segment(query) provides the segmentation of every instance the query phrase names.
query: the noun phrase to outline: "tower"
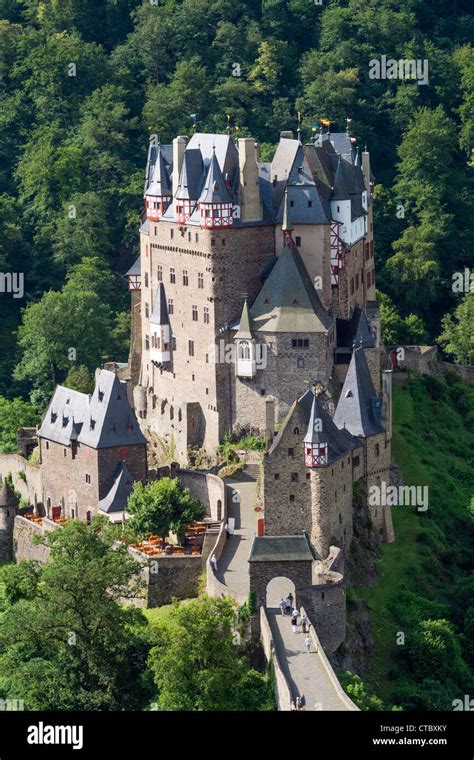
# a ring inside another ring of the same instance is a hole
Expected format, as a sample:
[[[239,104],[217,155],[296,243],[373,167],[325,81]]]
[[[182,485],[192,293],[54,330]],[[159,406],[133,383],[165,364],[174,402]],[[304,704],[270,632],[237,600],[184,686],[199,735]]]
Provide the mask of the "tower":
[[[149,321],[150,335],[150,359],[154,364],[161,365],[171,361],[171,332],[165,293],[163,282],[160,281],[154,307]]]
[[[13,557],[13,535],[14,521],[18,504],[18,500],[8,484],[4,480],[0,493],[0,561],[12,561]]]
[[[171,188],[160,144],[158,148],[156,161],[153,172],[152,180],[146,191],[145,198],[147,219],[151,221],[158,221],[165,212],[171,202],[172,196]]]
[[[292,237],[293,227],[289,213],[288,204],[288,188],[285,189],[284,202],[283,215],[282,228],[284,244],[285,247],[290,245],[292,241]]]
[[[223,176],[215,153],[215,149],[213,149],[212,157],[210,162],[204,187],[198,201],[200,220],[200,226],[206,228],[210,229],[231,227],[233,222],[232,215],[232,209],[233,203],[232,198]]]
[[[311,539],[318,556],[322,561],[328,556],[330,548],[330,506],[327,500],[329,496],[329,490],[326,483],[325,472],[328,465],[328,456],[329,442],[327,433],[323,425],[323,413],[319,400],[313,395],[312,403],[308,427],[304,439],[305,465],[310,471],[310,487],[312,520]]]

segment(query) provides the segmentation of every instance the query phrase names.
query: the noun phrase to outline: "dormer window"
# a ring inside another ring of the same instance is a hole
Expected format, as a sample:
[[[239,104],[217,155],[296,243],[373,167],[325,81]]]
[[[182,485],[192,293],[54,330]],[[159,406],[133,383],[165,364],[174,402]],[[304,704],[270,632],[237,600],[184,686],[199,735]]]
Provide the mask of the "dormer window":
[[[353,398],[353,394],[351,390],[348,390],[345,395],[345,398]]]

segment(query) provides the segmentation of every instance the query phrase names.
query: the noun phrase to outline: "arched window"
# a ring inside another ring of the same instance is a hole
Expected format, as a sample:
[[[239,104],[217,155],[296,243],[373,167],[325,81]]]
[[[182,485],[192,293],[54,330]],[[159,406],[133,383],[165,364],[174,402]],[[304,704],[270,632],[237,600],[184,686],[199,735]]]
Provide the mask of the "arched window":
[[[239,351],[238,358],[244,360],[250,360],[250,346],[248,342],[244,341],[243,341],[239,343]]]

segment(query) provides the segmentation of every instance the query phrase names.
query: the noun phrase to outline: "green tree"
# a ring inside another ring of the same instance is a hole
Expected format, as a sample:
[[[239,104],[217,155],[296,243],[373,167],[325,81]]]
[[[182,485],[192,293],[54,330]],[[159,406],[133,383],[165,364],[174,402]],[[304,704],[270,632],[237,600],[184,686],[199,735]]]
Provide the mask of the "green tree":
[[[39,421],[38,411],[29,403],[17,398],[10,400],[0,396],[0,452],[13,452],[17,451],[16,435],[17,431],[20,427],[34,427]]]
[[[161,616],[154,627],[155,646],[151,650],[149,659],[158,691],[156,703],[159,710],[207,710],[276,709],[268,680],[250,667],[245,657],[240,654],[234,629],[235,605],[231,600],[204,596],[184,604],[176,602],[166,616]]]
[[[359,676],[353,674],[348,671],[341,674],[340,678],[344,689],[353,702],[358,706],[360,710],[367,711],[380,711],[384,709],[382,700],[373,694],[364,683]]]
[[[145,484],[139,482],[135,483],[127,504],[127,511],[133,516],[130,521],[131,527],[139,536],[145,537],[152,533],[165,538],[171,530],[178,533],[187,525],[204,517],[206,511],[204,506],[198,501],[191,497],[188,489],[183,489],[178,479],[164,478]]]
[[[452,314],[448,314],[443,318],[442,323],[443,331],[438,339],[441,344],[449,354],[453,355],[457,363],[470,365],[474,363],[474,292],[468,292]]]
[[[147,697],[145,681],[147,646],[145,630],[146,620],[136,607],[122,607],[122,600],[140,595],[139,564],[131,558],[124,544],[118,546],[89,526],[72,520],[66,527],[49,533],[43,540],[50,550],[50,561],[42,566],[27,562],[9,569],[7,584],[8,603],[0,625],[0,666],[7,692],[12,698],[23,699],[28,710],[113,710],[140,709]],[[24,582],[27,572],[31,582]]]
[[[93,373],[89,371],[87,367],[83,365],[79,365],[75,366],[72,366],[67,375],[64,381],[64,385],[69,388],[87,394],[92,394],[94,387],[94,378]]]

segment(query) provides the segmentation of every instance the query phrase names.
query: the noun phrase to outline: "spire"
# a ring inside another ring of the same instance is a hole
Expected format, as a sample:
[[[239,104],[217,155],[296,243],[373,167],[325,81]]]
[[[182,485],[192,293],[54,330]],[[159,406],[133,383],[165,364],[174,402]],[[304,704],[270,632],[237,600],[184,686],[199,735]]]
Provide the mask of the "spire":
[[[356,346],[354,350],[334,416],[334,423],[340,428],[345,427],[352,435],[365,437],[383,432],[383,428],[380,422],[382,399],[376,395],[365,356],[362,346]]]
[[[335,174],[333,191],[331,200],[346,200],[350,198],[350,194],[345,175],[345,163],[340,154],[339,155]]]
[[[215,148],[213,145],[213,152],[203,190],[199,199],[199,203],[219,203],[232,204],[232,198],[226,186],[215,152]]]
[[[249,311],[247,297],[245,297],[239,327],[234,339],[253,340],[254,338],[252,331],[252,320]]]
[[[153,172],[152,180],[147,190],[146,194],[150,196],[161,197],[165,196],[167,197],[171,197],[172,193],[161,147],[159,144],[158,148],[156,160]]]
[[[312,403],[309,422],[307,432],[304,439],[305,444],[311,444],[328,443],[328,437],[327,433],[323,428],[323,414],[325,417],[325,412],[321,411],[322,407],[321,403],[316,395],[314,395]]]
[[[288,188],[286,186],[284,196],[284,202],[283,215],[282,228],[284,241],[284,245],[287,247],[292,239],[292,234],[293,226],[290,215],[289,211],[288,194]]]
[[[150,323],[156,325],[169,325],[169,318],[164,287],[163,282],[160,282],[153,311],[150,317]]]

